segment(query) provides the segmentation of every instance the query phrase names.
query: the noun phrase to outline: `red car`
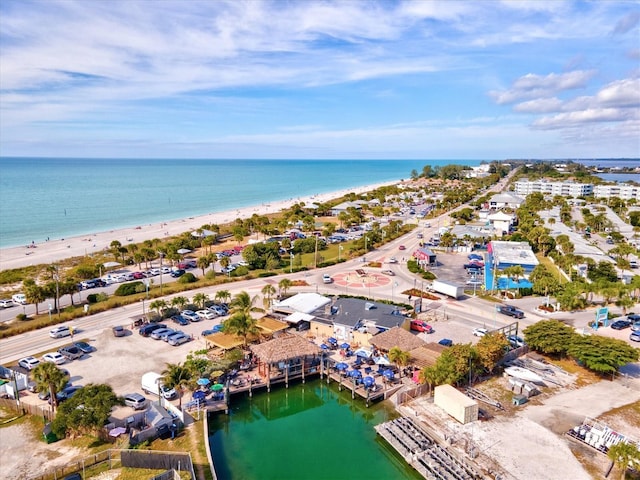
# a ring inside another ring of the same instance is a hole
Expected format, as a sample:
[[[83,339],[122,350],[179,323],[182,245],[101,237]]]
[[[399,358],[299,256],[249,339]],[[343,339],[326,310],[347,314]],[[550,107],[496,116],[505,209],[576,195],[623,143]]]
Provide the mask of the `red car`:
[[[134,279],[144,279],[145,277],[143,273],[141,272],[135,272],[132,274]]]
[[[403,245],[401,245],[397,248],[399,248],[399,250],[406,250],[406,247]]]
[[[424,332],[429,333],[433,333],[433,328],[425,322],[421,320],[412,320],[410,324],[410,329],[414,331]]]

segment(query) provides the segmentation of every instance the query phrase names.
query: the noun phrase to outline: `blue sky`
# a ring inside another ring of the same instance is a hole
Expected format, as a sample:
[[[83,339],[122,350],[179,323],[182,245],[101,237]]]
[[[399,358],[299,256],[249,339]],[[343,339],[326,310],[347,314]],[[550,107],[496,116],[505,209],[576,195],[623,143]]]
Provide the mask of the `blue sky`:
[[[9,156],[260,158],[474,159],[640,157],[640,3],[635,1],[415,1],[196,1],[6,0],[0,3],[0,155]]]

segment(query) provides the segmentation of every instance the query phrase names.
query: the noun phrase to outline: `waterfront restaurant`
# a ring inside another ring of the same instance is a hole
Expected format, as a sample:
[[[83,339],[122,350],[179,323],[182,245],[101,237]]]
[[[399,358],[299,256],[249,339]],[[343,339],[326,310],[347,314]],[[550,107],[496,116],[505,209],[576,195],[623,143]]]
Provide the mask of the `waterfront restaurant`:
[[[265,379],[268,392],[272,383],[284,383],[288,387],[290,380],[299,378],[304,382],[306,377],[320,372],[321,364],[321,349],[315,344],[298,335],[287,333],[283,333],[277,338],[260,344],[250,345],[250,349],[257,362],[258,374]]]

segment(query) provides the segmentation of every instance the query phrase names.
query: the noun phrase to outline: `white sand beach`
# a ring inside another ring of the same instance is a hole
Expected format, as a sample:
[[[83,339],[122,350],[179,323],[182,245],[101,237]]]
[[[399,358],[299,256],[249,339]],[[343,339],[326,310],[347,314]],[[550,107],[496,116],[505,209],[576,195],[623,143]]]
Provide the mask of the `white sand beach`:
[[[84,235],[60,239],[51,239],[46,242],[36,243],[32,246],[24,246],[0,249],[0,270],[5,270],[41,264],[50,264],[67,258],[88,255],[108,248],[112,241],[117,240],[124,245],[157,238],[161,239],[193,231],[207,224],[223,224],[231,222],[238,218],[249,218],[254,214],[263,215],[275,213],[287,208],[296,203],[322,203],[345,195],[352,192],[358,194],[370,191],[382,186],[397,184],[399,180],[395,182],[389,182],[370,185],[321,194],[295,198],[232,210],[150,224],[144,224],[134,227],[101,232],[91,232]]]

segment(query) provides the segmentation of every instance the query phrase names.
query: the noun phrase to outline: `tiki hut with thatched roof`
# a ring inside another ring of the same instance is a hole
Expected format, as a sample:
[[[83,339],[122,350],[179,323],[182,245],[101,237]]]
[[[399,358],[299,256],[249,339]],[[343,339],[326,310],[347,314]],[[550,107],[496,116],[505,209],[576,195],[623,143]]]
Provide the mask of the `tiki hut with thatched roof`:
[[[387,352],[396,347],[403,351],[407,352],[425,345],[427,342],[424,341],[417,336],[400,327],[394,327],[386,331],[376,335],[369,339],[369,343],[374,346],[380,351]]]
[[[317,373],[321,365],[320,355],[321,351],[318,346],[302,337],[294,334],[284,334],[269,341],[249,347],[252,353],[258,360],[258,372],[267,379],[267,388],[270,392],[270,384],[274,381],[284,381],[287,387],[290,379],[299,378],[304,382],[306,375]]]

